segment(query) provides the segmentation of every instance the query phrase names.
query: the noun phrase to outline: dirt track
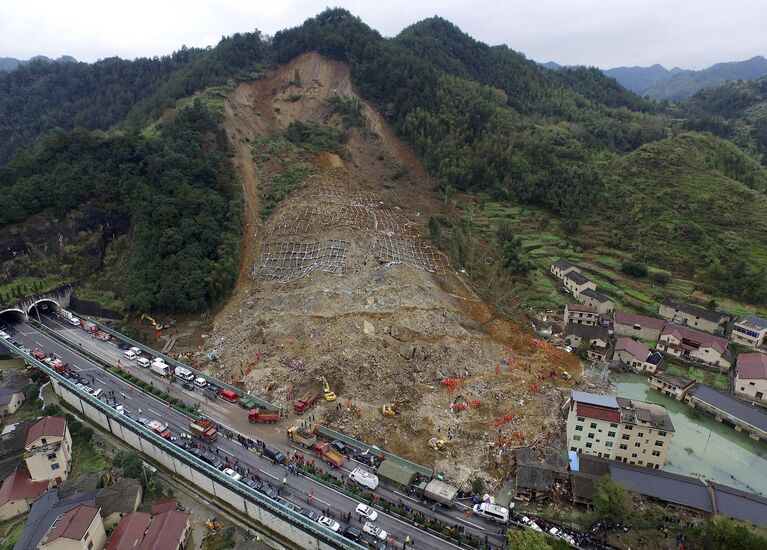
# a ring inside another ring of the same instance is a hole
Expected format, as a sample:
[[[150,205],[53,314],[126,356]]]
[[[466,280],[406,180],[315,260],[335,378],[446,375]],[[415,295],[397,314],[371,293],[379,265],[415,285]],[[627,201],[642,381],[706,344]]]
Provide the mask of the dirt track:
[[[325,375],[340,399],[335,403],[322,403],[316,411],[322,422],[444,472],[457,483],[482,473],[490,481],[503,478],[510,453],[498,453],[499,446],[545,442],[561,431],[559,377],[538,381],[538,373],[566,369],[576,375],[573,358],[556,350],[535,348],[530,335],[510,322],[494,318],[492,310],[472,293],[443,257],[422,238],[429,215],[441,209],[428,176],[413,154],[369,105],[363,105],[367,128],[350,130],[344,157],[322,152],[311,159],[314,175],[284,201],[267,221],[258,218],[259,182],[281,172],[290,160],[274,155],[266,162],[255,163],[251,148],[259,137],[277,138],[293,119],[338,124],[325,100],[335,93],[354,96],[347,66],[309,53],[253,82],[239,85],[226,100],[224,126],[235,148],[235,164],[249,203],[239,281],[232,298],[214,319],[214,328],[204,350],[218,352],[221,362],[209,364],[210,371],[244,384],[247,389],[287,408],[301,390],[321,390],[320,375]],[[381,417],[381,404],[398,400],[401,413],[394,417]],[[451,434],[446,449],[437,453],[427,446],[430,437],[448,438]],[[392,166],[407,166],[407,174],[394,179]],[[284,283],[285,273],[298,274],[302,269],[309,274]],[[306,253],[298,245],[321,243]],[[452,403],[467,408],[451,412]]]

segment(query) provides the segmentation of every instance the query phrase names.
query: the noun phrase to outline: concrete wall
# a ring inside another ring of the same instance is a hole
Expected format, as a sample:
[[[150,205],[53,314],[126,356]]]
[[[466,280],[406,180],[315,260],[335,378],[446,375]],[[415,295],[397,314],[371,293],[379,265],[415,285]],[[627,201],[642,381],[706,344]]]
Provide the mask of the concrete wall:
[[[279,539],[287,539],[300,548],[323,550],[336,547],[315,538],[292,523],[280,517],[215,480],[202,471],[168,452],[153,442],[148,435],[138,433],[126,425],[130,420],[126,419],[126,424],[109,417],[103,412],[84,400],[72,390],[52,377],[51,383],[55,393],[67,403],[106,431],[110,432],[130,446],[149,457],[151,461],[162,466],[179,478],[185,479],[229,506],[238,510],[265,529],[270,531]]]

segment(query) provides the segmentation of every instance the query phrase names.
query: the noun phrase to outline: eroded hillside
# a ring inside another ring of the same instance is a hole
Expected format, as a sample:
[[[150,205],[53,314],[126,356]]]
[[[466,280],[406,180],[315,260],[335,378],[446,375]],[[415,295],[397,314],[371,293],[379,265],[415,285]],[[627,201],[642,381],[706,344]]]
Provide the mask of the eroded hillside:
[[[220,361],[207,366],[212,372],[242,383],[250,391],[290,410],[292,401],[304,390],[321,390],[321,375],[325,375],[340,399],[335,403],[321,403],[315,414],[324,423],[450,474],[458,482],[488,468],[501,478],[507,454],[494,452],[498,445],[533,444],[540,449],[562,432],[558,417],[561,377],[547,377],[553,371],[577,369],[571,357],[557,350],[537,348],[527,332],[498,317],[470,289],[444,256],[423,238],[429,215],[442,207],[423,168],[379,115],[352,90],[348,67],[309,52],[256,81],[239,85],[226,99],[224,125],[235,150],[235,164],[247,198],[247,217],[240,277],[233,296],[216,318],[204,352],[217,352]],[[333,98],[360,102],[363,120],[346,131],[335,152],[300,146],[283,139],[291,123],[298,122],[341,132],[346,124]],[[432,436],[447,439],[447,449],[435,453],[426,443]],[[397,416],[383,418],[380,406],[391,401],[399,404]],[[282,201],[273,190],[278,186],[290,192]]]

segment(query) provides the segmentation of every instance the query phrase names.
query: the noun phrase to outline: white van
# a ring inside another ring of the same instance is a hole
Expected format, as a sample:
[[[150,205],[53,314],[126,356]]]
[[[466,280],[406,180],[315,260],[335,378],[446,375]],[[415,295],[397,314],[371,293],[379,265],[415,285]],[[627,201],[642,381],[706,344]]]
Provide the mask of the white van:
[[[69,319],[69,323],[75,326],[79,327],[81,323],[80,319],[77,317],[72,317]]]
[[[139,357],[137,360],[138,367],[139,366],[143,368],[147,368],[149,367],[151,363],[149,359],[145,357]]]
[[[93,396],[97,398],[101,396],[104,392],[105,391],[101,388],[97,388],[99,389],[95,389],[92,393]]]
[[[163,359],[159,358],[155,358],[155,360],[151,363],[150,370],[155,373],[161,376],[168,376],[170,371],[169,366],[165,363]]]
[[[131,361],[136,360],[137,356],[138,355],[131,350],[126,350],[124,353],[124,357]]]
[[[205,388],[208,384],[207,380],[203,377],[197,377],[194,381],[195,385],[201,388]]]
[[[195,375],[188,369],[183,367],[177,366],[174,371],[175,376],[182,379],[187,381],[191,381],[195,379]]]
[[[378,487],[379,481],[378,477],[375,474],[368,472],[361,468],[356,468],[349,475],[350,479],[358,484],[371,490],[374,490]]]
[[[475,514],[503,524],[507,524],[509,520],[509,509],[490,503],[481,503],[473,506],[473,510]]]

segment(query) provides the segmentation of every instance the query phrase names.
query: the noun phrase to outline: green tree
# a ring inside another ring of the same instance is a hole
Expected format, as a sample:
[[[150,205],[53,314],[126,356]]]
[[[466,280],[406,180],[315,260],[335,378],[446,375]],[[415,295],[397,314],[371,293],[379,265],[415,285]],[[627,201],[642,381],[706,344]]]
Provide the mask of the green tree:
[[[531,529],[526,528],[520,529],[509,529],[507,536],[509,543],[509,548],[516,550],[548,550],[564,548],[568,548],[568,545],[562,541],[556,541],[541,533],[536,532]]]
[[[145,477],[144,472],[143,461],[137,453],[133,451],[129,451],[121,450],[116,454],[113,462],[116,467],[120,468],[125,476],[140,480],[143,484]]]
[[[26,384],[21,390],[27,400],[33,400],[37,398],[40,392],[40,387],[37,385],[32,383],[30,384]]]
[[[767,538],[759,534],[754,532],[742,525],[737,524],[730,519],[722,517],[710,522],[706,523],[703,528],[699,531],[698,541],[701,549],[708,550],[727,550],[736,548],[740,550],[761,550],[767,547]]]
[[[474,494],[481,494],[484,489],[484,481],[482,478],[476,477],[472,482],[472,490]]]
[[[624,523],[629,519],[628,496],[626,489],[621,485],[611,480],[606,476],[604,478],[595,482],[594,487],[595,489],[593,503],[595,513],[599,519],[608,519],[616,523]]]

